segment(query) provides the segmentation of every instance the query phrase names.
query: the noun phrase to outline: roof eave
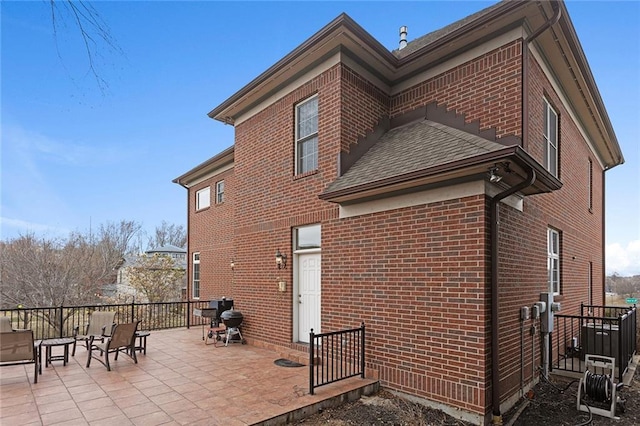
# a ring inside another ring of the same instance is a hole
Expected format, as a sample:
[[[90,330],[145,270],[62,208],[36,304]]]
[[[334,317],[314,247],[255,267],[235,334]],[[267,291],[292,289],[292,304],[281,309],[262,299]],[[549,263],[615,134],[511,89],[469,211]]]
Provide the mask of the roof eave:
[[[172,182],[180,185],[186,188],[189,188],[192,182],[213,171],[220,168],[233,163],[234,161],[235,146],[233,145],[213,157],[198,165],[182,175],[172,180]]]
[[[382,59],[390,64],[397,65],[398,59],[378,41],[346,14],[342,13],[332,21],[316,33],[237,92],[208,113],[209,117],[227,124],[234,124],[235,118],[228,112],[232,107],[279,72],[287,69],[300,58],[306,55],[316,46],[337,34],[346,30],[356,35],[366,48],[372,51]]]
[[[320,194],[319,198],[326,201],[337,203],[351,202],[376,196],[386,197],[401,189],[420,188],[426,185],[458,180],[461,178],[480,174],[487,171],[490,166],[496,163],[514,163],[512,180],[524,179],[526,172],[516,173],[516,169],[532,168],[536,171],[537,179],[533,188],[525,195],[532,195],[536,193],[552,192],[561,188],[563,184],[553,176],[519,146],[514,145],[488,153],[441,164],[431,167],[367,183]]]

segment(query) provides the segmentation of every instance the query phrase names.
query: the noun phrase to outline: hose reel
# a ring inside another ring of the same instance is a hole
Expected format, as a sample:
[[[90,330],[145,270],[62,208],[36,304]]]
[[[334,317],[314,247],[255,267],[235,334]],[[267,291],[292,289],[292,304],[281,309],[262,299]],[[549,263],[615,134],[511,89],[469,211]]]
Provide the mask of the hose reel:
[[[621,389],[622,383],[615,385],[612,378],[615,373],[615,358],[597,355],[585,355],[585,372],[583,376],[580,380],[577,396],[577,409],[580,411],[589,412],[613,419],[619,419],[616,415],[616,406],[620,405],[621,411],[624,411],[623,401],[617,396],[617,392]],[[607,405],[608,409],[599,408],[585,403],[583,396],[587,396],[589,400]],[[590,370],[600,371],[603,373],[595,373]]]

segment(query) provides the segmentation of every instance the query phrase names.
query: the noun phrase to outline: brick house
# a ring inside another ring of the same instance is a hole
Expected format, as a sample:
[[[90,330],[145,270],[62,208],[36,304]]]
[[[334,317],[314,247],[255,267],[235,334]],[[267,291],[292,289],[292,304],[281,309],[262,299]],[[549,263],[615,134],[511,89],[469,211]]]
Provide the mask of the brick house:
[[[480,424],[499,418],[538,377],[539,337],[525,332],[521,346],[521,307],[531,307],[545,291],[552,293],[564,312],[575,313],[581,303],[604,303],[604,171],[625,161],[564,3],[560,2],[506,2],[497,4],[439,30],[416,39],[390,52],[344,13],[210,112],[209,117],[235,127],[235,145],[173,180],[188,189],[189,299],[231,297],[244,315],[243,334],[251,343],[305,349],[309,330],[330,331],[367,324],[367,369],[386,387]],[[527,331],[536,321],[526,319]],[[275,253],[285,255],[277,265]]]

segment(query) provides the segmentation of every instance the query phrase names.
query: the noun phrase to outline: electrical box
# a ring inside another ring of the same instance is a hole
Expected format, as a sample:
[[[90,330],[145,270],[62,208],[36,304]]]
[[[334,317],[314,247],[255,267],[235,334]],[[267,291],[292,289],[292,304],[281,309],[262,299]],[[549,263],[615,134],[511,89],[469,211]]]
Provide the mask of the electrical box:
[[[533,320],[537,320],[540,316],[540,307],[538,304],[534,304],[531,309],[531,317]]]
[[[286,282],[284,281],[279,281],[278,284],[278,289],[281,293],[282,292],[286,291]]]
[[[525,320],[529,319],[530,317],[529,307],[528,306],[524,306],[520,308],[520,319],[524,321]]]
[[[553,332],[554,324],[554,312],[558,312],[560,308],[560,304],[553,301],[553,293],[540,293],[540,301],[544,303],[546,309],[541,312],[541,331],[544,333],[549,333]]]

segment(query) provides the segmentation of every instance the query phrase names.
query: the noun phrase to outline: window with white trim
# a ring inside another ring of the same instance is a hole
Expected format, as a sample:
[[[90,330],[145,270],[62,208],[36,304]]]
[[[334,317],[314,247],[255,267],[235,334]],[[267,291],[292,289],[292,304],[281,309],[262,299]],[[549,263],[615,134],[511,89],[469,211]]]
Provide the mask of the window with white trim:
[[[196,192],[196,210],[199,210],[210,207],[210,187],[206,187]]]
[[[593,210],[593,163],[591,159],[589,157],[588,164],[588,209],[591,213]]]
[[[216,183],[216,204],[220,204],[224,202],[224,180],[223,180]]]
[[[589,306],[593,305],[593,262],[589,262],[588,269],[588,296],[587,300]]]
[[[550,228],[548,230],[548,245],[547,243],[548,251],[547,255],[548,265],[548,273],[549,291],[556,295],[560,295],[560,235],[558,231]]]
[[[200,295],[200,252],[195,252],[197,253],[193,253],[192,272],[192,298],[199,299]]]
[[[553,176],[558,177],[558,115],[547,100],[543,98],[544,108],[544,113],[543,134],[545,146],[545,167]]]
[[[295,151],[296,175],[316,170],[318,167],[318,97],[315,96],[297,105],[295,111]]]

